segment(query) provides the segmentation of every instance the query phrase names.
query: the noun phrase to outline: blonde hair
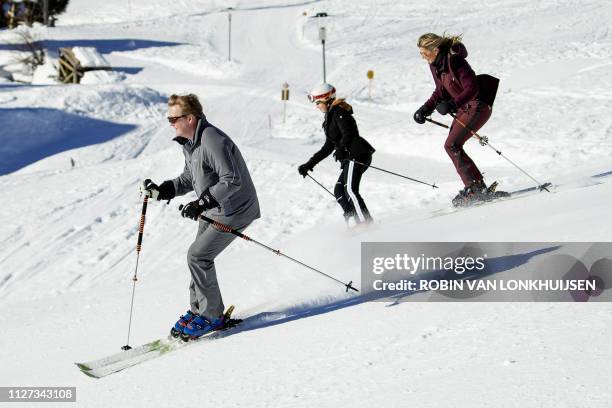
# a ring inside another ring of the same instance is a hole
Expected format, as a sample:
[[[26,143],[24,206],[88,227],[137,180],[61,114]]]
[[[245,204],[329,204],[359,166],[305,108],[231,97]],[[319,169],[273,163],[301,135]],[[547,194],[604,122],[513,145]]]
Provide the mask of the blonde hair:
[[[198,98],[195,94],[179,95],[174,94],[169,97],[168,106],[178,105],[181,109],[182,114],[185,115],[191,114],[199,118],[204,117],[203,109],[201,104]]]
[[[462,34],[456,35],[447,35],[444,32],[442,36],[432,33],[425,33],[418,38],[417,45],[420,48],[424,48],[432,52],[435,48],[439,48],[437,49],[448,47],[453,54],[452,47],[461,43],[462,38]]]

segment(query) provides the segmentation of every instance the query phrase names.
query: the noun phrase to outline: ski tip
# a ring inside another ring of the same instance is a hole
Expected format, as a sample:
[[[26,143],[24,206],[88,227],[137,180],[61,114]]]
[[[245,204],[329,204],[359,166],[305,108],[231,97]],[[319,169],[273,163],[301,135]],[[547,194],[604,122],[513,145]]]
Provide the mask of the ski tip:
[[[88,366],[84,364],[80,363],[75,363],[75,365],[79,368],[81,372],[89,377],[99,379],[100,377],[93,374],[93,373],[92,369]]]
[[[91,371],[91,368],[88,366],[84,364],[80,363],[75,363],[76,366],[82,371]]]
[[[81,369],[81,372],[91,378],[99,379],[101,378],[97,376],[92,374],[91,372],[87,371],[82,371]]]

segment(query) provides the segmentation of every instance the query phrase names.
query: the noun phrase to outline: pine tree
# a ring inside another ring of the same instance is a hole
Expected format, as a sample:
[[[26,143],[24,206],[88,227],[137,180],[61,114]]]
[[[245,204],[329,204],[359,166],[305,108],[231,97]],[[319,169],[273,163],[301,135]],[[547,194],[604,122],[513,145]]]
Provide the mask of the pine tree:
[[[49,0],[49,14],[50,16],[54,16],[63,13],[66,9],[67,6],[69,2],[69,0]]]
[[[44,23],[43,3],[42,0],[33,1],[29,0],[22,1],[12,0],[0,0],[0,28],[6,27],[10,28],[14,28],[20,23],[24,23],[29,26],[34,22]],[[51,24],[56,16],[62,13],[66,10],[69,0],[48,0],[48,11]]]

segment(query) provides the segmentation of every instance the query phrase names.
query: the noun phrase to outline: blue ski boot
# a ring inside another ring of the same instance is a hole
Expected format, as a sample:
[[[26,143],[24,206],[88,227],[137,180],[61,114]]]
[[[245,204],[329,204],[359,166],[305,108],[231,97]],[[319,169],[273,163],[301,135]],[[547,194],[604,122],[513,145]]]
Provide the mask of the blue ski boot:
[[[224,327],[225,317],[226,316],[222,315],[217,318],[211,321],[203,316],[197,316],[190,322],[186,325],[180,335],[182,340],[187,341],[196,339],[200,337],[213,331],[218,330]]]
[[[171,337],[178,338],[182,334],[184,329],[189,323],[195,319],[197,315],[188,310],[184,315],[181,315],[179,319],[171,330]]]

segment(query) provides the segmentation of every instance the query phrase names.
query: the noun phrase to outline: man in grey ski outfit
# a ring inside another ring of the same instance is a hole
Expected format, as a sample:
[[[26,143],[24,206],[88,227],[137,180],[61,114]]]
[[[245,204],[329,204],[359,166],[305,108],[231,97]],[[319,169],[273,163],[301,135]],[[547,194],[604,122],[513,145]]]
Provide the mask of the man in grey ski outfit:
[[[141,189],[147,195],[158,200],[167,200],[195,191],[197,199],[186,204],[180,213],[184,217],[199,220],[197,235],[187,253],[187,261],[191,273],[190,294],[190,310],[179,319],[174,329],[186,331],[185,327],[198,316],[205,317],[205,321],[213,322],[224,314],[224,306],[216,274],[214,260],[237,236],[223,231],[199,218],[205,211],[209,218],[241,231],[261,215],[256,191],[245,162],[237,146],[225,133],[207,121],[197,96],[190,94],[180,96],[172,95],[168,102],[168,120],[177,133],[174,140],[183,146],[185,165],[182,174],[174,179],[165,181],[158,186],[149,179],[145,180]]]

